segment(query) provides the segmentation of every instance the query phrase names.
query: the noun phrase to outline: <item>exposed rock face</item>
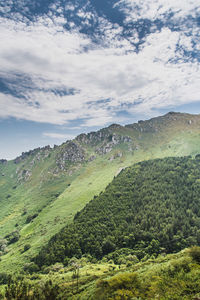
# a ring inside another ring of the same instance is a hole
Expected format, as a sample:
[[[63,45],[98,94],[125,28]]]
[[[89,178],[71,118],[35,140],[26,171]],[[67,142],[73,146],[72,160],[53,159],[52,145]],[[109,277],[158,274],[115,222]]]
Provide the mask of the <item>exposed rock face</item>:
[[[88,160],[89,162],[95,160],[97,158],[95,157],[97,156],[94,155],[90,156]]]
[[[23,161],[24,162],[22,166],[18,166],[16,170],[17,177],[18,181],[26,181],[30,178],[32,174],[32,170],[36,164],[42,161],[49,156],[49,155],[52,149],[49,145],[42,148],[40,148],[40,147],[33,150],[31,150],[27,152],[23,152],[21,156],[17,157],[14,161],[15,164],[18,164]],[[31,160],[27,160],[30,158],[31,158]]]
[[[157,138],[161,132],[163,135],[165,128],[170,128],[174,125],[178,124],[184,128],[189,128],[192,132],[193,128],[200,128],[200,116],[196,115],[183,114],[179,113],[169,112],[168,114],[145,121],[140,121],[134,124],[123,126],[117,124],[113,124],[96,132],[91,132],[87,134],[81,134],[71,141],[67,141],[60,146],[54,145],[53,149],[49,146],[34,149],[27,152],[23,152],[21,156],[17,157],[14,161],[16,165],[16,173],[10,174],[20,182],[30,180],[35,168],[44,162],[48,176],[41,174],[41,180],[46,180],[47,177],[55,176],[59,176],[59,173],[65,172],[70,175],[74,174],[77,170],[83,166],[82,162],[92,162],[100,156],[106,155],[106,160],[111,161],[121,157],[127,152],[132,155],[146,146],[147,138],[148,134],[153,137]],[[0,166],[2,170],[4,169],[3,165],[7,163],[7,160],[1,158],[0,162]],[[2,171],[0,176],[6,176],[7,173]],[[49,164],[45,163],[46,159],[49,160]]]
[[[111,133],[107,128],[105,128],[95,132],[91,132],[87,134],[82,134],[78,136],[77,136],[76,140],[81,143],[84,144],[89,145],[89,144],[93,146],[103,141],[109,137]]]
[[[131,137],[127,136],[123,136],[112,132],[115,130],[122,128],[122,126],[117,124],[113,124],[106,128],[102,129],[96,132],[91,132],[87,134],[82,134],[77,137],[76,140],[77,141],[82,144],[89,145],[96,148],[94,150],[98,155],[103,155],[112,151],[113,148],[117,145],[121,143],[128,143],[132,142],[132,141]],[[89,161],[96,159],[92,155],[89,159]]]
[[[96,148],[95,152],[99,154],[103,155],[112,151],[113,148],[117,145],[121,143],[128,143],[132,142],[132,139],[128,136],[123,136],[115,134],[111,134],[107,140],[99,147]]]
[[[31,177],[32,173],[30,170],[22,169],[18,174],[18,181],[22,181],[22,180],[26,181]]]
[[[118,154],[112,155],[109,159],[109,161],[112,161],[117,158],[122,157],[123,154],[120,152],[116,153]]]
[[[40,147],[33,150],[31,150],[27,152],[22,152],[21,156],[17,157],[14,161],[15,164],[17,164],[29,157],[29,156],[38,154],[40,156],[42,153],[44,158],[48,156],[50,151],[51,151],[51,147],[48,145],[42,148],[40,148]]]
[[[72,141],[68,141],[65,145],[62,150],[57,156],[56,163],[58,167],[62,170],[65,170],[66,166],[66,162],[73,162],[71,163],[81,162],[85,160],[85,155],[84,151],[79,145]]]

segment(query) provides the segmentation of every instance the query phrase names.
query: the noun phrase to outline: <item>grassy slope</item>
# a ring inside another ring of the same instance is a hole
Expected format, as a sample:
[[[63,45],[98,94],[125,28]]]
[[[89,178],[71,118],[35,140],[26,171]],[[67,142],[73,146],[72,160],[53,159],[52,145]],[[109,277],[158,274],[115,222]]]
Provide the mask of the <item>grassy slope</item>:
[[[3,256],[0,265],[0,271],[6,268],[13,271],[18,269],[47,242],[51,236],[60,230],[66,223],[71,222],[75,213],[82,208],[96,194],[100,193],[120,170],[120,169],[142,160],[160,157],[196,154],[200,152],[200,118],[195,116],[183,115],[175,120],[167,119],[156,119],[156,125],[158,131],[148,132],[137,130],[130,127],[121,127],[110,130],[119,134],[132,136],[134,144],[138,150],[129,153],[126,143],[119,145],[110,153],[103,156],[97,156],[97,159],[91,162],[82,164],[71,176],[67,174],[61,174],[57,177],[48,173],[49,168],[54,164],[56,153],[60,150],[58,148],[47,158],[37,165],[33,172],[31,179],[25,183],[18,184],[14,175],[18,166],[10,162],[5,166],[0,165],[0,171],[6,175],[0,177],[0,199],[1,203],[0,218],[0,235],[1,237],[17,228],[15,226],[18,222],[21,236],[19,241],[9,247],[9,253]],[[27,215],[36,213],[39,213],[38,217],[34,219],[31,223],[25,224]],[[121,151],[124,155],[111,161],[108,158],[117,151]],[[31,243],[31,249],[22,255],[21,251],[26,243]],[[29,213],[22,216],[25,207]],[[194,120],[192,124],[188,123],[190,119]],[[59,190],[60,196],[54,196]],[[20,164],[25,164],[25,168],[28,163],[26,161]],[[141,126],[145,127],[146,121]],[[10,194],[11,198],[5,198]],[[17,188],[13,188],[17,184]],[[90,148],[88,151],[92,152]]]

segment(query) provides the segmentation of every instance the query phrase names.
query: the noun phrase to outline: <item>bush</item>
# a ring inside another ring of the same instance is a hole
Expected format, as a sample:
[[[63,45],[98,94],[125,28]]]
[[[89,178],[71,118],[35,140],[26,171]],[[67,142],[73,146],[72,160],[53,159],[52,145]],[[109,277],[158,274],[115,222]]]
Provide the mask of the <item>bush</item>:
[[[18,230],[16,230],[12,232],[6,236],[5,235],[5,239],[7,239],[8,244],[10,244],[14,243],[18,241],[20,237],[20,234]]]
[[[5,299],[10,300],[14,299],[27,300],[33,300],[37,299],[44,300],[53,300],[60,299],[59,295],[60,291],[59,287],[58,285],[54,285],[50,280],[44,283],[44,285],[32,285],[23,278],[9,278],[8,283],[5,289]]]
[[[6,239],[0,239],[0,256],[8,252],[7,246],[8,242]]]
[[[63,264],[65,265],[63,266],[68,266],[70,259],[71,258],[65,257],[64,260]]]
[[[185,273],[183,274],[190,272],[190,267],[189,263],[190,263],[189,259],[183,258],[185,259],[176,260],[171,262],[167,270],[168,277],[169,276],[171,277],[169,278],[174,278],[179,272],[183,271]]]
[[[200,247],[196,246],[192,246],[194,247],[190,248],[189,253],[190,256],[193,260],[199,264],[200,264]]]
[[[0,274],[0,285],[7,284],[9,276],[7,273],[3,272],[1,273]]]
[[[29,263],[26,263],[24,266],[24,271],[30,274],[34,274],[32,273],[37,272],[39,271],[39,267],[33,262]]]
[[[39,215],[36,213],[35,214],[27,216],[26,223],[28,224],[29,223]]]
[[[23,253],[24,252],[28,251],[31,247],[31,245],[30,244],[26,244],[24,247]]]
[[[135,273],[122,273],[124,274],[119,274],[114,276],[109,279],[105,280],[99,280],[96,285],[96,296],[98,296],[98,299],[103,299],[101,300],[108,299],[133,299],[134,296],[138,296],[141,286],[137,276]]]

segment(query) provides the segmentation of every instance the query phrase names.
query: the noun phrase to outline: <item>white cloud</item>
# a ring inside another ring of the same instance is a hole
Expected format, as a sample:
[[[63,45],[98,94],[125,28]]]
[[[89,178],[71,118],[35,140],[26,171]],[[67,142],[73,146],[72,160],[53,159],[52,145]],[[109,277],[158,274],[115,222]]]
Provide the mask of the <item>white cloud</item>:
[[[64,140],[64,139],[68,140],[72,140],[75,136],[68,134],[64,134],[52,132],[44,132],[43,135],[45,137],[51,137],[49,138]]]
[[[82,126],[102,126],[116,120],[116,114],[123,105],[129,107],[127,112],[152,114],[152,109],[163,108],[174,105],[179,105],[200,100],[199,88],[200,84],[200,67],[198,62],[191,58],[185,59],[184,50],[192,51],[194,46],[192,42],[194,35],[188,36],[185,31],[173,32],[168,28],[163,28],[160,32],[156,31],[147,36],[138,53],[130,42],[138,42],[138,34],[134,29],[129,40],[121,37],[123,29],[118,25],[113,25],[103,18],[99,19],[102,31],[105,35],[100,46],[94,45],[88,37],[75,31],[68,32],[63,29],[64,20],[61,15],[59,18],[52,17],[38,18],[37,22],[28,25],[22,21],[17,22],[3,18],[0,19],[0,38],[2,42],[0,49],[0,56],[1,74],[12,78],[13,74],[27,74],[31,79],[33,88],[22,90],[27,99],[17,98],[12,95],[0,94],[0,117],[5,118],[11,116],[16,118],[61,125],[77,119],[82,119]],[[128,10],[129,18],[134,13],[136,18],[143,17],[153,19],[171,10],[176,12],[175,17],[182,17],[192,12],[197,5],[192,1],[157,1],[129,1]],[[53,91],[65,88],[69,89],[73,88],[77,92],[71,95],[61,95]],[[56,137],[54,133],[44,133],[49,136]],[[84,17],[84,11],[79,11],[79,16]],[[140,9],[133,12],[136,3]],[[102,104],[101,99],[111,99]],[[88,47],[88,51],[84,52],[84,47]],[[196,27],[192,32],[196,35]],[[87,18],[92,17],[88,13]],[[57,138],[62,137],[58,133]]]
[[[170,13],[174,13],[174,18],[182,18],[188,15],[193,16],[200,10],[199,6],[197,2],[193,0],[188,1],[188,0],[160,0],[121,0],[115,5],[120,6],[122,10],[126,12],[127,16],[127,21],[133,20],[144,19],[156,20],[157,19],[164,18],[166,14]]]

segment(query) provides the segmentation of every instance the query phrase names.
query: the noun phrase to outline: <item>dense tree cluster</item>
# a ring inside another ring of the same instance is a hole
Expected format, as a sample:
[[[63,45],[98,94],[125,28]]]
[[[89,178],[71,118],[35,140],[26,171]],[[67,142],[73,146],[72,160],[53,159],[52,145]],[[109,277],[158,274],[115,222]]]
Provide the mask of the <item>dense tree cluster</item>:
[[[63,262],[66,257],[75,257],[79,258],[84,254],[89,254],[98,259],[113,252],[122,248],[126,248],[134,250],[133,254],[140,259],[146,255],[150,256],[163,252],[170,253],[178,251],[188,246],[200,244],[200,158],[193,159],[189,157],[181,158],[168,158],[145,161],[132,166],[121,171],[119,175],[107,186],[106,190],[87,204],[84,209],[77,213],[72,224],[67,226],[50,240],[47,246],[41,250],[35,261],[39,266],[52,264],[56,262]]]

